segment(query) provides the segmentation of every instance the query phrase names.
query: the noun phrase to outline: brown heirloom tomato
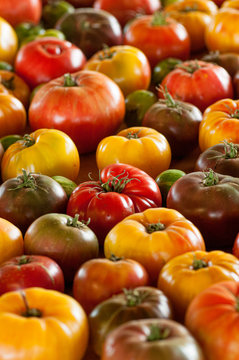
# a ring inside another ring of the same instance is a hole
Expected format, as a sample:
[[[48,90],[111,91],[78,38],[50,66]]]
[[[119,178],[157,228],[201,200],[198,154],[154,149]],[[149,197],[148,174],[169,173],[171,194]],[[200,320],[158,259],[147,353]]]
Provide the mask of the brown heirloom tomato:
[[[99,143],[103,138],[112,134],[118,129],[124,119],[125,109],[124,97],[120,89],[116,83],[107,76],[95,71],[83,70],[72,74],[67,74],[44,85],[37,91],[31,103],[29,110],[29,121],[31,129],[35,130],[43,128],[56,129],[61,130],[73,140],[80,153],[85,153],[94,151]]]
[[[198,250],[205,250],[205,244],[200,232],[193,224],[177,211],[171,209],[159,208],[148,209],[140,213],[131,215],[120,222],[109,232],[105,240],[104,247],[105,256],[109,258],[112,253],[119,257],[122,256],[133,259],[139,262],[145,267],[148,272],[152,282],[156,283],[159,273],[162,268],[171,258],[189,251]]]
[[[190,51],[190,41],[188,33],[183,25],[171,18],[164,15],[163,13],[155,12],[155,14],[142,16],[132,21],[126,28],[124,36],[124,44],[134,46],[142,50],[147,57],[152,67],[153,67],[161,60],[171,57],[175,57],[184,60],[188,59]]]
[[[30,89],[23,79],[21,79],[18,75],[13,72],[5,70],[0,70],[0,92],[4,93],[8,93],[14,96],[19,99],[26,108],[29,102],[30,93]]]
[[[89,316],[89,320],[91,337],[91,344],[94,351],[97,355],[100,355],[102,351],[102,347],[106,337],[110,332],[122,324],[132,320],[135,320],[149,318],[161,318],[172,319],[173,314],[170,302],[163,292],[153,287],[146,286],[142,286],[134,289],[125,289],[123,293],[118,294],[102,302],[93,309]]]
[[[194,224],[201,232],[204,238],[207,249],[222,249],[231,247],[238,231],[239,215],[239,178],[229,176],[215,173],[211,169],[207,172],[195,172],[187,174],[176,181],[170,189],[167,198],[167,206],[180,212]]]
[[[196,338],[201,346],[207,360],[238,360],[239,356],[239,349],[238,345],[239,337],[239,307],[238,303],[239,293],[239,281],[224,281],[211,286],[196,296],[190,305],[186,314],[186,320],[185,324],[194,337]]]
[[[118,258],[113,255],[108,259],[103,258],[98,259],[94,259],[87,261],[81,265],[74,278],[73,291],[74,298],[78,301],[87,313],[90,313],[96,305],[116,294],[122,292],[124,288],[134,288],[138,286],[143,286],[148,285],[149,278],[145,268],[140,263],[130,259]]]
[[[202,291],[216,282],[231,280],[239,281],[239,260],[234,256],[228,253],[221,251],[213,251],[209,252],[201,251],[197,251],[193,252],[188,252],[172,259],[163,267],[159,275],[158,282],[158,288],[164,292],[167,297],[171,300],[177,319],[183,322],[184,320],[185,313],[191,301]]]
[[[196,341],[185,327],[174,321],[165,319],[141,319],[143,320],[131,321],[121,325],[114,330],[108,335],[104,344],[101,360],[156,360],[205,360],[204,356],[200,347]]]

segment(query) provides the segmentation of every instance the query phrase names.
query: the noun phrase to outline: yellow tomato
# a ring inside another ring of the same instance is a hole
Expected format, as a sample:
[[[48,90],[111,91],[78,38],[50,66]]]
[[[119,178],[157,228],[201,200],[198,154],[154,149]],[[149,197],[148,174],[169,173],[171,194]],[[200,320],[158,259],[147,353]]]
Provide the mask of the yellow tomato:
[[[2,218],[0,218],[0,264],[12,258],[12,257],[19,256],[23,254],[23,237],[21,232],[20,229],[10,222]]]
[[[39,129],[29,135],[25,135],[23,139],[16,142],[10,146],[8,148],[4,154],[1,165],[2,179],[4,181],[22,174],[22,169],[24,169],[28,172],[36,172],[50,176],[60,175],[75,181],[78,175],[80,166],[80,159],[78,151],[74,143],[69,136],[60,130],[50,129]]]
[[[1,17],[0,18],[0,61],[5,61],[10,63],[13,64],[14,62],[18,47],[18,41],[17,36],[15,31],[12,27],[6,20]]]
[[[239,11],[239,0],[226,0],[228,1],[224,1],[221,7],[222,8],[231,8],[238,9]]]
[[[96,153],[97,168],[102,169],[106,166],[115,163],[125,163],[136,167],[144,171],[154,178],[160,173],[168,169],[171,161],[171,148],[166,138],[160,133],[153,129],[145,127],[132,127],[120,131],[117,135],[104,138],[98,145]]]
[[[147,58],[142,51],[134,47],[125,45],[121,45],[108,48],[98,52],[89,59],[85,65],[84,69],[97,71],[103,73],[116,82],[121,89],[124,95],[125,96],[134,91],[143,89],[145,90],[149,88],[151,77],[151,69]]]
[[[87,317],[81,306],[71,297],[56,291],[39,288],[29,288],[24,290],[8,292],[0,297],[0,322],[2,329],[0,333],[0,359],[29,360],[82,360],[88,343],[88,337],[89,333]]]

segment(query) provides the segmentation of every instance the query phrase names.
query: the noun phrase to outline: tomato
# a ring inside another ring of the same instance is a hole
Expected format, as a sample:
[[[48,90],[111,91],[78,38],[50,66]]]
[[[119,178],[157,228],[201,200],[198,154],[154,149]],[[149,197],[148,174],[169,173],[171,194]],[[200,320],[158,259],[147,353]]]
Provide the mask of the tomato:
[[[0,93],[0,105],[1,109],[0,116],[0,137],[8,135],[17,133],[22,134],[25,130],[27,122],[26,111],[22,103],[14,96],[7,93],[8,91],[3,88],[0,84],[0,90],[4,91],[6,93]]]
[[[168,91],[175,99],[190,103],[198,107],[202,111],[215,102],[221,99],[233,97],[233,92],[232,79],[226,70],[220,66],[198,60],[190,60],[176,66],[176,68],[169,73],[164,79],[162,83],[163,86],[167,86]],[[157,96],[164,97],[160,90]]]
[[[135,287],[148,285],[148,275],[144,267],[139,263],[130,259],[118,258],[113,255],[108,259],[94,259],[84,262],[74,276],[73,293],[75,299],[79,302],[88,315],[93,309],[93,308],[103,301],[118,293],[122,292],[124,288],[135,288]]]
[[[239,54],[235,53],[220,53],[217,51],[213,51],[208,54],[204,55],[201,59],[201,60],[213,63],[215,63],[220,66],[221,66],[233,77],[239,69]]]
[[[230,143],[225,140],[223,143],[219,143],[207,149],[200,154],[195,163],[194,171],[205,171],[210,168],[218,173],[235,177],[239,177],[239,144],[233,144],[231,141]]]
[[[212,20],[213,16],[217,13],[218,9],[214,2],[209,0],[182,0],[165,7],[164,10],[169,16],[173,18],[180,23],[184,25],[190,37],[191,46],[191,50],[195,52],[202,51],[205,47],[205,32]]]
[[[59,19],[55,26],[59,30],[60,30],[65,34],[66,38],[80,48],[86,56],[88,58],[100,50],[106,45],[110,47],[116,45],[121,45],[123,41],[121,26],[115,17],[106,11],[89,8],[76,9],[73,14],[66,14]]]
[[[15,27],[18,24],[24,22],[30,22],[36,24],[40,21],[42,10],[42,5],[41,0],[26,0],[22,1],[14,0],[8,0],[6,1],[1,1],[0,4],[0,13],[2,17],[8,21],[11,25]]]
[[[31,359],[40,360],[45,359],[58,360],[62,358],[66,360],[82,360],[86,350],[89,334],[87,318],[81,306],[71,297],[57,291],[39,288],[34,287],[19,291],[8,292],[0,297],[0,322],[5,330],[0,334],[1,352],[2,356],[7,355],[9,359],[22,360]]]
[[[171,319],[173,315],[171,304],[163,292],[155,288],[147,286],[143,286],[133,289],[127,289],[123,292],[114,296],[109,299],[102,302],[92,310],[89,316],[89,320],[91,337],[91,345],[94,351],[98,355],[100,355],[102,351],[102,347],[106,337],[110,332],[122,324],[132,320],[151,318],[160,318]]]
[[[171,151],[170,146],[166,138],[162,134],[155,130],[147,127],[132,127],[120,131],[117,135],[106,137],[99,143],[96,153],[96,160],[98,168],[101,169],[110,164],[119,163],[129,164],[142,170],[154,178],[162,171],[168,169],[171,161]]]
[[[152,82],[156,85],[157,85],[162,82],[163,78],[179,64],[182,62],[181,60],[176,58],[169,57],[163,60],[162,60],[154,67],[152,75]]]
[[[162,269],[159,275],[158,282],[158,288],[164,292],[167,297],[171,300],[175,313],[175,318],[183,322],[186,311],[191,302],[200,292],[217,282],[229,280],[239,281],[239,260],[234,256],[228,253],[221,251],[212,251],[210,252],[200,251],[186,253],[171,259]]]
[[[211,169],[207,172],[200,171],[187,174],[176,181],[172,186],[169,191],[167,199],[167,207],[172,208],[180,212],[187,218],[195,224],[202,233],[207,249],[217,249],[230,248],[232,245],[238,231],[239,211],[239,178],[229,176],[215,173]]]
[[[233,52],[238,53],[239,49],[239,44],[238,37],[239,35],[237,26],[239,19],[239,13],[237,9],[227,8],[223,8],[218,11],[218,13],[214,16],[212,21],[207,28],[205,34],[205,41],[207,48],[211,51],[217,50],[222,53]]]
[[[190,305],[186,314],[186,325],[195,338],[197,339],[201,346],[207,360],[237,360],[239,356],[238,341],[239,336],[238,327],[239,322],[238,307],[239,282],[233,281],[224,281],[211,286],[196,296]]]
[[[106,75],[93,71],[84,70],[73,74],[58,78],[42,86],[35,95],[31,103],[29,110],[29,119],[30,127],[34,130],[42,128],[55,128],[64,132],[69,135],[76,145],[80,153],[87,153],[95,150],[101,139],[114,133],[119,127],[124,119],[125,109],[125,104],[123,95],[117,84]]]
[[[69,13],[73,13],[75,9],[74,8],[69,2],[61,0],[59,0],[54,2],[50,2],[43,7],[42,18],[46,27],[51,28],[52,26],[53,28],[56,23],[64,14]]]
[[[79,218],[85,221],[90,220],[89,226],[96,234],[101,244],[103,244],[104,238],[112,227],[127,216],[136,212],[142,211],[150,207],[157,207],[161,206],[161,196],[160,191],[154,179],[143,171],[131,165],[117,163],[108,166],[101,170],[99,181],[87,181],[80,184],[72,193],[68,202],[67,213],[72,216],[79,213]]]
[[[67,202],[67,195],[61,186],[54,180],[48,176],[40,174],[28,173],[23,169],[23,174],[5,181],[0,186],[0,217],[4,218],[14,224],[23,232],[25,232],[32,222],[40,216],[47,213],[56,212],[63,212],[66,210]]]
[[[40,32],[40,34],[34,35],[36,34],[28,36],[21,42],[20,47],[28,43],[41,38],[50,37],[56,38],[62,40],[66,40],[66,38],[64,34],[59,30],[55,29],[48,29]]]
[[[63,176],[60,176],[56,175],[51,177],[56,181],[62,186],[66,193],[68,198],[69,198],[72,192],[77,186],[77,184],[73,181]]]
[[[170,145],[172,152],[172,157],[177,158],[187,155],[191,150],[197,146],[199,129],[199,126],[202,119],[202,113],[197,107],[192,104],[179,100],[175,100],[166,89],[160,88],[166,99],[160,99],[152,106],[148,110],[145,114],[142,123],[142,125],[156,130],[165,136]]]
[[[36,25],[30,22],[23,22],[19,24],[15,27],[15,30],[19,41],[20,47],[21,45],[25,39],[33,36],[37,36],[44,33],[45,31],[45,30],[41,24],[38,24]]]
[[[119,257],[123,256],[140,262],[147,270],[153,283],[157,281],[159,273],[165,263],[166,263],[172,258],[188,251],[201,250],[205,250],[205,245],[201,234],[197,228],[193,224],[177,211],[172,209],[160,208],[151,208],[136,214],[132,214],[117,224],[108,234],[105,239],[104,248],[105,257],[109,258],[112,253]]]
[[[20,256],[14,257],[5,262],[0,265],[0,293],[1,295],[7,292],[26,288],[31,287],[41,287],[47,289],[58,290],[56,291],[64,292],[64,280],[63,273],[61,269],[57,263],[51,259],[47,257],[39,256],[31,256],[24,255]]]
[[[30,225],[24,237],[24,249],[26,254],[33,255],[41,255],[49,257],[57,262],[63,271],[65,279],[68,283],[72,282],[75,273],[84,262],[90,259],[98,256],[99,246],[97,238],[93,231],[85,224],[79,221],[78,220],[78,215],[73,218],[67,215],[58,213],[51,213],[39,217]]]
[[[239,9],[239,1],[237,0],[225,0],[227,1],[223,1],[221,8],[221,9],[226,8],[232,8]]]
[[[96,53],[85,63],[84,69],[89,70],[98,71],[108,76],[117,83],[125,96],[126,96],[136,90],[148,89],[151,79],[151,71],[149,63],[143,52],[136,48],[131,46],[122,45],[106,48]]]
[[[25,135],[22,140],[17,141],[10,146],[8,148],[5,152],[1,164],[1,170],[2,180],[4,181],[22,174],[22,168],[29,172],[39,173],[50,176],[59,175],[65,176],[74,181],[78,176],[80,164],[80,158],[76,147],[72,140],[66,134],[61,131],[52,129],[40,129],[28,135]]]
[[[196,341],[185,327],[174,321],[165,319],[144,319],[142,320],[131,321],[121,325],[111,332],[106,339],[103,347],[102,360],[125,360],[140,359],[140,357],[145,360],[169,360],[203,360],[205,359],[201,349]]]
[[[27,107],[29,102],[30,92],[30,90],[27,84],[17,75],[14,72],[5,70],[0,70],[0,92],[4,93],[8,93],[14,96],[20,100],[25,107]]]
[[[239,67],[235,74],[233,78],[233,84],[235,89],[236,97],[237,99],[239,96]]]
[[[13,64],[18,48],[18,41],[16,33],[10,24],[5,20],[1,17],[0,18],[0,60],[3,61],[10,62],[8,63]],[[0,3],[4,4],[4,1]]]
[[[233,100],[228,98],[217,102],[208,107],[203,116],[203,119],[200,125],[199,132],[199,144],[201,151],[203,151],[210,147],[215,145],[225,140],[232,142],[236,144],[239,143],[239,124],[238,120],[239,116],[239,100]]]
[[[47,82],[68,72],[74,72],[80,70],[83,66],[86,60],[85,56],[82,51],[70,42],[51,37],[44,38],[39,38],[24,45],[19,50],[15,62],[15,72],[24,79],[32,88],[42,83]]]
[[[163,206],[166,206],[166,201],[168,193],[171,187],[174,183],[176,181],[181,177],[185,175],[185,172],[177,169],[169,169],[162,172],[157,176],[155,180],[159,187],[162,197],[162,202]]]
[[[124,44],[134,46],[142,50],[147,57],[152,67],[153,67],[160,61],[169,57],[175,57],[184,60],[188,59],[190,51],[190,43],[189,36],[184,26],[169,17],[165,17],[162,13],[157,12],[153,15],[147,15],[137,18],[131,22],[125,31],[124,38]]]
[[[93,7],[96,9],[101,9],[106,11],[114,15],[120,23],[122,27],[130,20],[140,15],[151,15],[161,7],[161,3],[160,0],[131,0],[130,2],[126,0],[95,0]]]
[[[15,256],[18,256],[23,255],[23,238],[22,233],[19,228],[10,222],[2,218],[0,218],[0,250],[1,248],[0,257],[0,264],[10,259]]]
[[[233,244],[233,248],[232,251],[234,255],[238,258],[239,258],[239,231],[238,233],[235,240]]]

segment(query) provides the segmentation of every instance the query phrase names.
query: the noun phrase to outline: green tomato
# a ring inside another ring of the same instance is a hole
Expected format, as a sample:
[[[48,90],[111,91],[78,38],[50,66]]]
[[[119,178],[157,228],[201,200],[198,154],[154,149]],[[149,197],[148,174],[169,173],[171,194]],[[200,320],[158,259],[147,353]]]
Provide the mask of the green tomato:
[[[62,186],[66,193],[68,198],[69,198],[72,192],[77,186],[77,184],[71,180],[65,177],[61,176],[52,176],[52,178],[56,181]]]
[[[48,37],[55,37],[59,39],[64,40],[66,39],[65,35],[60,30],[54,29],[49,29],[44,32],[44,33],[39,35],[38,37],[37,35],[37,38]]]
[[[125,100],[126,109],[125,120],[124,118],[125,122],[128,126],[128,127],[137,126],[141,126],[142,122],[143,119],[146,112],[153,104],[157,102],[158,98],[157,97],[153,92],[146,90],[136,90],[128,95]]]
[[[15,28],[16,33],[18,37],[19,42],[21,45],[23,41],[27,38],[31,36],[36,36],[45,32],[44,28],[39,24],[40,25],[35,25],[31,23],[27,22],[23,22],[23,23],[18,24]]]
[[[68,13],[72,13],[76,10],[75,9],[71,4],[65,1],[56,1],[48,4],[43,7],[42,17],[45,25],[47,28],[51,28],[55,26],[56,22],[65,14]]]
[[[162,198],[162,205],[165,206],[166,206],[166,201],[168,193],[172,185],[180,178],[186,174],[184,171],[176,169],[169,169],[164,171],[157,176],[155,180],[158,185],[161,192]]]
[[[182,63],[183,62],[179,59],[175,58],[168,58],[161,61],[154,67],[152,76],[152,80],[153,84],[157,85],[161,83],[165,76],[175,68],[178,64]]]
[[[9,146],[13,144],[17,141],[22,139],[23,137],[19,135],[15,134],[17,135],[9,135],[5,136],[0,139],[0,143],[1,143],[4,149],[5,152]]]
[[[4,61],[0,61],[0,70],[5,70],[13,72],[14,70],[13,66],[10,64]]]

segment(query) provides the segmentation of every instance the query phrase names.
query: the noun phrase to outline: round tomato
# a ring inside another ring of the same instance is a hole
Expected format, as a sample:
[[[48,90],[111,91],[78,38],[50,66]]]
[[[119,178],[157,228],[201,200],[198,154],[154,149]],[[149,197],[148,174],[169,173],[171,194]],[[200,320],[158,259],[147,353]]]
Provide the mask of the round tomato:
[[[111,228],[127,216],[136,212],[139,212],[151,207],[161,207],[161,193],[154,179],[143,171],[131,165],[117,163],[108,166],[101,170],[99,181],[87,181],[80,184],[72,193],[68,202],[67,213],[72,216],[78,213],[80,219],[86,221],[90,219],[89,226],[96,234],[102,245],[105,237]]]
[[[0,61],[5,61],[10,63],[11,64],[13,63],[18,49],[18,39],[16,33],[12,27],[4,18],[0,17]],[[2,5],[5,2],[1,2]]]
[[[29,109],[29,119],[30,127],[34,130],[42,128],[55,128],[69,135],[76,145],[80,153],[87,153],[95,150],[98,144],[103,138],[112,134],[118,129],[124,119],[125,109],[124,97],[119,87],[115,82],[105,75],[94,71],[83,70],[73,74],[69,74],[51,81],[40,88],[34,96]]]
[[[80,165],[80,161],[79,154],[75,145],[68,135],[61,131],[52,129],[40,129],[28,135],[25,135],[22,140],[17,141],[8,147],[4,154],[1,164],[1,170],[2,180],[4,181],[22,174],[22,168],[29,172],[39,173],[50,176],[59,175],[65,176],[74,181],[78,176]]]
[[[24,45],[19,50],[15,62],[15,71],[20,76],[33,88],[39,84],[47,82],[64,74],[69,72],[72,73],[81,70],[86,60],[85,56],[82,51],[70,42],[52,37],[47,37],[45,38],[39,38]]]
[[[29,87],[24,80],[19,77],[18,75],[13,72],[5,70],[0,70],[0,92],[4,93],[8,93],[14,96],[20,100],[25,107],[25,109],[28,105],[30,96],[30,91]]]
[[[26,0],[22,1],[16,0],[9,0],[5,1],[0,1],[0,13],[2,17],[8,21],[11,25],[15,27],[18,24],[24,22],[30,22],[36,24],[40,21],[42,10],[42,4],[41,0]]]
[[[239,54],[237,53],[221,53],[218,51],[212,51],[202,57],[201,60],[213,63],[215,63],[220,66],[221,66],[233,77],[239,69]]]
[[[142,16],[132,21],[126,28],[124,36],[124,44],[134,46],[142,50],[147,57],[152,67],[153,67],[160,61],[169,57],[175,57],[184,60],[188,59],[190,52],[190,41],[189,36],[184,26],[171,18],[165,16],[161,13],[155,11],[155,14]]]
[[[10,259],[15,256],[18,256],[23,255],[23,238],[22,233],[19,228],[10,222],[2,218],[0,218],[0,250],[1,248],[0,257],[0,264]]]
[[[4,137],[4,136],[17,133],[22,134],[25,130],[27,122],[26,110],[21,102],[14,96],[7,93],[0,93],[0,106],[1,110],[0,115],[0,137]]]

